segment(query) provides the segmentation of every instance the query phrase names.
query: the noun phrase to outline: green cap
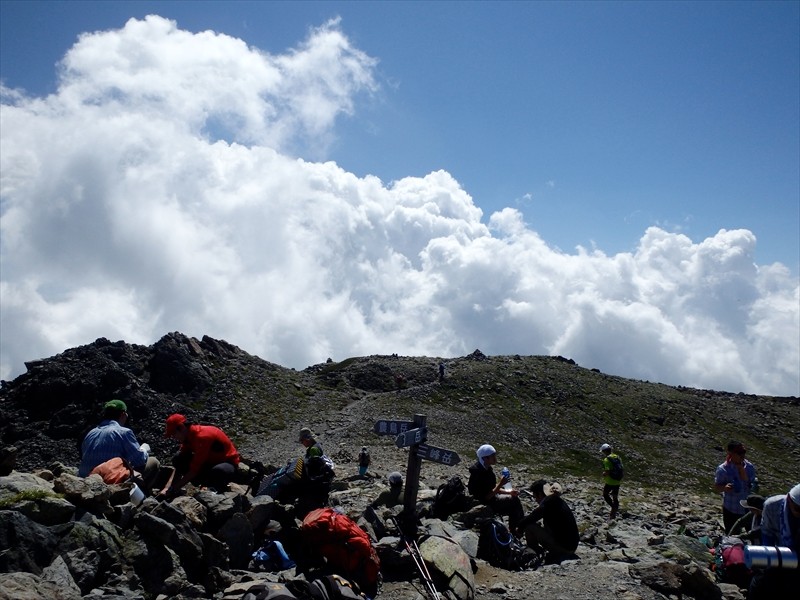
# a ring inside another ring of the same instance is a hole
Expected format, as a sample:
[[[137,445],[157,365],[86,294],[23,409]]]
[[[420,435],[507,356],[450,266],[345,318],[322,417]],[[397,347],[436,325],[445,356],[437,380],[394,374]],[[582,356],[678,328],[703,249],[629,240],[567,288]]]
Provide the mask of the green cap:
[[[118,399],[113,400],[109,401],[104,405],[104,409],[109,409],[123,411],[127,412],[127,406],[123,401]]]

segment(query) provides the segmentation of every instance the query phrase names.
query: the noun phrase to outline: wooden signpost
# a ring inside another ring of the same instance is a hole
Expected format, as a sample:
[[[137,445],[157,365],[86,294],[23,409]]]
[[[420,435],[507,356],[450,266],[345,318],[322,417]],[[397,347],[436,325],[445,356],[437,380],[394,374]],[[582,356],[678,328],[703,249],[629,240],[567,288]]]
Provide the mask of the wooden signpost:
[[[409,447],[409,452],[405,483],[404,500],[404,511],[411,516],[415,510],[419,485],[419,477],[422,460],[427,460],[451,466],[460,463],[460,458],[456,452],[452,450],[440,448],[426,444],[427,438],[426,415],[416,414],[412,421],[385,419],[378,420],[375,424],[373,430],[377,435],[393,435],[398,448]]]

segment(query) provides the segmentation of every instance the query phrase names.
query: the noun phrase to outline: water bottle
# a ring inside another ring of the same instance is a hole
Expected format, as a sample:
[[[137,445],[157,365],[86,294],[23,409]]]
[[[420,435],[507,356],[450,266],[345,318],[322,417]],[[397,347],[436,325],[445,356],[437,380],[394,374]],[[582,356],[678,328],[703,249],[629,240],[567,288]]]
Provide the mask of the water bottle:
[[[786,569],[798,569],[798,557],[797,553],[787,547],[746,545],[744,549],[744,554],[745,564],[748,568],[759,567],[765,568],[774,567]]]
[[[501,470],[501,474],[502,478],[506,478],[507,482],[503,485],[503,489],[505,490],[509,490],[509,492],[512,488],[509,468],[505,467]]]
[[[759,490],[759,480],[757,476],[753,478],[751,485],[751,492],[756,494]]]

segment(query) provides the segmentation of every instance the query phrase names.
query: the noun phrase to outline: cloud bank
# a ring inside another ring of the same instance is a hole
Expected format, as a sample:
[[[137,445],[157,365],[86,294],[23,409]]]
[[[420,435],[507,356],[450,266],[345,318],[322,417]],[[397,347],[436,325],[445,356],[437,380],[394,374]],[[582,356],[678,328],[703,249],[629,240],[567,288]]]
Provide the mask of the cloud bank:
[[[458,357],[479,348],[486,354],[560,354],[607,373],[672,384],[761,394],[800,395],[800,284],[783,265],[754,265],[755,236],[748,230],[722,231],[700,243],[653,226],[644,232],[635,251],[611,256],[579,248],[572,255],[550,247],[512,207],[487,216],[449,173],[440,171],[387,183],[373,177],[359,177],[324,159],[338,117],[355,114],[359,97],[377,91],[376,60],[354,47],[334,20],[310,32],[306,41],[282,55],[271,55],[224,34],[183,32],[173,21],[154,16],[128,22],[122,29],[83,35],[61,61],[58,91],[44,98],[3,87],[0,122],[0,376],[7,380],[24,371],[23,361],[48,356],[101,337],[149,345],[169,331],[222,338],[272,362],[299,368],[327,360],[374,353]]]

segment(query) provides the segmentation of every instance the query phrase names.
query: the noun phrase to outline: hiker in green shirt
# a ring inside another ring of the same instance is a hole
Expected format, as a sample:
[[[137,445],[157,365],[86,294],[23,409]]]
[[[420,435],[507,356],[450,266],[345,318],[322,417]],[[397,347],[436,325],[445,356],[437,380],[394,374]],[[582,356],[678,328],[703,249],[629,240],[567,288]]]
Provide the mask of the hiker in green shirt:
[[[611,511],[609,515],[609,520],[615,519],[619,508],[619,501],[618,497],[621,480],[623,476],[623,469],[621,460],[618,455],[613,452],[611,444],[603,443],[600,449],[601,454],[603,454],[603,474],[604,480],[603,497],[606,503],[611,507]]]

